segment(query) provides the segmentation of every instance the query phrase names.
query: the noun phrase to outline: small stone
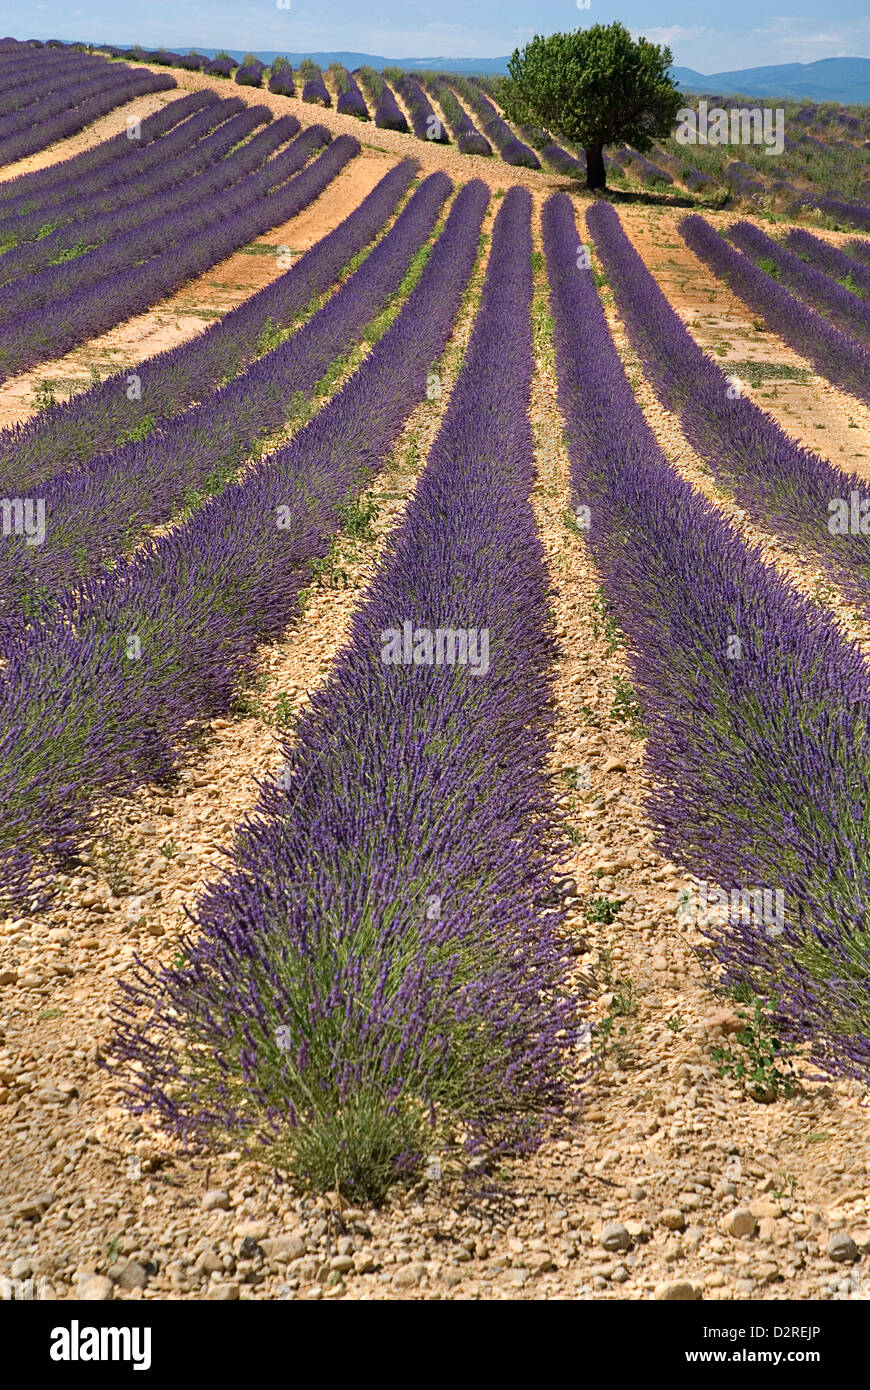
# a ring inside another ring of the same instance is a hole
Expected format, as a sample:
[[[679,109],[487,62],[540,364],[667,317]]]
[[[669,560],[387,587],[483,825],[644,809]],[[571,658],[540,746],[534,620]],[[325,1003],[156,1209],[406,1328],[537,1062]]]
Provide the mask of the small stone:
[[[236,1238],[242,1241],[249,1239],[258,1242],[269,1236],[269,1223],[263,1220],[259,1221],[249,1220],[237,1224],[234,1228],[233,1233]]]
[[[146,1285],[148,1276],[145,1267],[137,1261],[132,1260],[122,1267],[115,1281],[120,1288],[129,1291],[136,1288],[144,1289]]]
[[[339,1254],[330,1259],[330,1271],[341,1273],[346,1273],[354,1267],[353,1256],[346,1254]]]
[[[697,1301],[701,1296],[700,1290],[691,1282],[683,1280],[681,1281],[666,1281],[656,1286],[654,1297],[656,1301]]]
[[[845,1231],[840,1230],[831,1235],[827,1247],[827,1255],[834,1261],[840,1263],[855,1261],[858,1257],[858,1249],[852,1237]]]
[[[523,1268],[516,1268],[504,1271],[501,1277],[501,1282],[511,1287],[520,1288],[527,1283],[530,1276],[528,1270]]]
[[[77,1276],[78,1297],[86,1301],[111,1301],[114,1296],[114,1286],[110,1278],[91,1272],[83,1272]]]
[[[18,979],[18,972],[14,969],[5,969],[0,972],[0,986],[17,984]]]
[[[55,1199],[54,1194],[49,1192],[39,1192],[20,1201],[16,1208],[16,1215],[24,1219],[39,1218],[53,1203]]]
[[[702,1029],[709,1036],[728,1036],[741,1030],[746,1025],[746,1020],[738,1016],[731,1008],[721,1008],[710,1015],[702,1022]]]
[[[627,1281],[630,1277],[629,1271],[625,1265],[619,1263],[614,1270],[611,1276],[612,1282],[621,1283]]]
[[[27,1257],[21,1256],[14,1261],[11,1266],[11,1277],[14,1279],[26,1279],[30,1277],[32,1273],[32,1266],[30,1261]]]
[[[724,1288],[726,1283],[725,1276],[719,1271],[716,1271],[706,1276],[704,1282],[706,1288]]]
[[[393,1286],[397,1288],[409,1288],[416,1287],[425,1272],[425,1265],[420,1262],[413,1262],[401,1267],[393,1276]]]
[[[625,1251],[631,1248],[631,1238],[627,1229],[621,1223],[613,1222],[604,1226],[601,1232],[600,1243],[604,1249],[611,1252]]]
[[[602,773],[617,772],[626,772],[626,764],[623,759],[614,756],[607,759],[602,768]]]
[[[722,1230],[733,1237],[738,1238],[749,1237],[755,1234],[757,1227],[757,1220],[753,1213],[747,1208],[738,1208],[725,1216],[720,1224]]]
[[[552,1269],[554,1265],[552,1257],[549,1252],[534,1251],[530,1252],[523,1256],[524,1263],[531,1273],[536,1274],[540,1274]]]
[[[202,1206],[205,1211],[222,1210],[228,1210],[230,1206],[230,1200],[229,1195],[225,1190],[214,1189],[205,1193],[202,1199]]]
[[[238,1301],[240,1296],[240,1289],[238,1284],[234,1283],[215,1283],[210,1286],[204,1296],[206,1300],[213,1301]]]
[[[669,1230],[676,1231],[680,1231],[684,1230],[686,1223],[685,1217],[682,1211],[677,1208],[664,1209],[660,1214],[659,1219],[660,1224]]]
[[[280,1263],[287,1262],[301,1257],[305,1252],[306,1247],[304,1240],[294,1233],[285,1233],[272,1237],[264,1237],[261,1243],[263,1251],[269,1259]]]

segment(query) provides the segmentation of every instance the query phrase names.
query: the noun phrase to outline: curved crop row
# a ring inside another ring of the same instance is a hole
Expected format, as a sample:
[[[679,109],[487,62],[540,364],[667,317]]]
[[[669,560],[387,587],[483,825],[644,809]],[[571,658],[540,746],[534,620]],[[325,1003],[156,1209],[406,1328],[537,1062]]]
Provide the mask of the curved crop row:
[[[376,127],[409,134],[407,121],[390,86],[374,69],[363,67],[358,71],[370,97],[375,103],[375,113],[374,122]]]
[[[249,672],[257,644],[280,633],[292,618],[312,560],[325,554],[343,506],[381,467],[403,423],[425,392],[430,365],[442,352],[474,262],[488,192],[478,181],[462,189],[419,281],[396,320],[337,396],[283,449],[199,508],[185,526],[164,535],[99,579],[92,580],[8,644],[0,680],[0,790],[5,812],[0,827],[0,879],[9,894],[26,892],[48,872],[52,860],[67,856],[88,837],[95,803],[169,773],[203,719],[227,707],[240,680]]]
[[[131,246],[131,265],[147,256],[147,226],[204,196],[211,196],[253,170],[300,129],[294,118],[280,118],[247,143],[242,144],[264,119],[256,107],[229,120],[187,152],[166,160],[143,195],[141,183],[125,187],[122,194],[100,198],[111,210],[81,215],[84,204],[78,200],[66,204],[54,214],[59,222],[62,210],[65,218],[53,232],[39,237],[36,226],[30,227],[37,239],[21,242],[0,258],[0,302],[9,314],[18,310],[12,307],[20,300],[22,308],[28,294],[38,303],[45,303],[63,277],[73,277],[84,270],[84,260],[92,264],[94,254],[112,239],[141,226],[143,239],[141,245]]]
[[[511,128],[502,118],[494,105],[482,90],[468,79],[452,76],[450,80],[451,84],[482,120],[484,133],[498,149],[503,161],[511,165],[540,169],[540,162],[532,149],[517,138]]]
[[[210,106],[218,105],[222,98],[207,88],[172,101],[158,111],[142,119],[139,140],[131,141],[125,130],[88,150],[49,165],[42,169],[20,174],[11,179],[0,182],[0,212],[4,217],[15,211],[30,210],[23,206],[29,201],[43,197],[58,188],[103,169],[123,154],[136,160],[147,147],[192,116]]]
[[[270,180],[291,173],[294,161],[307,159],[316,143],[326,144],[332,137],[324,128],[310,127],[284,155],[275,156],[259,173],[248,177],[248,198],[228,217],[217,211],[208,225],[186,242],[163,251],[141,265],[119,274],[106,288],[88,287],[53,305],[50,319],[40,309],[21,316],[16,323],[0,329],[0,381],[42,360],[57,356],[162,299],[185,281],[209,268],[244,243],[291,218],[322,192],[342,168],[359,153],[359,142],[341,135],[311,166],[289,182],[268,191]],[[183,217],[178,219],[178,232],[182,232]]]
[[[205,890],[183,968],[141,975],[127,993],[116,1044],[116,1059],[140,1064],[125,1076],[137,1109],[145,1102],[186,1138],[216,1136],[250,1142],[308,1186],[335,1186],[357,1197],[378,1199],[397,1176],[413,1172],[446,1123],[461,1124],[471,1149],[533,1146],[544,1114],[565,1101],[564,1065],[578,1014],[556,917],[541,918],[535,906],[548,890],[551,863],[541,848],[540,827],[548,809],[547,734],[551,725],[546,570],[529,499],[533,447],[527,414],[532,370],[529,193],[513,188],[496,218],[489,271],[463,369],[418,489],[330,680],[302,724],[279,789],[265,790],[257,818],[242,826],[230,875]],[[490,641],[488,667],[386,664],[385,635],[406,623],[421,630],[485,631]]]
[[[430,140],[436,143],[445,144],[449,143],[449,137],[443,123],[436,114],[429,100],[417,79],[406,72],[394,82],[396,89],[404,101],[410,113],[414,133],[418,138]]]
[[[300,98],[304,102],[316,104],[329,108],[332,106],[332,100],[323,78],[322,72],[313,62],[309,62],[306,71],[311,70],[310,74],[304,82]]]
[[[215,220],[215,201],[219,200],[221,218],[230,215],[250,199],[252,186],[258,188],[257,174],[268,168],[266,161],[299,131],[299,123],[294,117],[281,117],[241,144],[261,118],[243,113],[228,124],[233,128],[216,132],[194,158],[176,161],[181,167],[160,197],[139,198],[133,205],[71,226],[59,243],[72,246],[75,253],[69,259],[59,255],[57,264],[39,264],[44,241],[19,249],[26,254],[17,261],[30,271],[0,288],[0,312],[7,327],[16,316],[33,309],[48,307],[97,280],[147,260],[172,242],[192,235]],[[294,146],[297,169],[323,144],[321,138],[301,136]],[[55,254],[56,242],[45,260]],[[195,173],[197,163],[205,166]]]
[[[161,185],[161,172],[169,161],[202,149],[205,137],[227,127],[234,117],[233,131],[243,129],[237,118],[251,109],[236,99],[226,102],[218,101],[184,120],[169,133],[140,150],[136,141],[125,141],[126,147],[113,161],[90,173],[68,178],[37,194],[24,194],[6,204],[0,204],[0,241],[7,248],[17,247],[23,242],[50,238],[51,232],[73,218],[92,215],[97,207],[112,212]],[[271,113],[260,107],[260,115],[249,130],[271,118]],[[6,279],[6,264],[11,258],[8,250],[0,263]]]
[[[796,254],[771,238],[750,223],[741,221],[727,228],[728,238],[755,263],[799,297],[821,313],[845,333],[853,335],[866,346],[870,346],[870,307],[853,292],[807,264]]]
[[[191,492],[215,491],[232,477],[260,440],[283,426],[300,396],[307,396],[336,359],[358,341],[368,325],[398,290],[411,260],[429,236],[452,185],[443,172],[425,179],[388,233],[347,282],[300,329],[224,387],[143,440],[132,442],[96,459],[90,467],[56,475],[40,489],[45,519],[45,539],[38,547],[11,535],[0,546],[0,615],[7,616],[24,606],[29,611],[31,595],[55,596],[85,576],[98,573],[103,562],[133,544],[146,527],[168,520]]]
[[[118,445],[122,439],[148,429],[199,401],[242,369],[257,355],[259,341],[273,329],[289,327],[311,300],[331,287],[341,270],[379,232],[414,176],[415,165],[408,160],[390,170],[353,213],[300,257],[295,265],[190,341],[138,364],[135,373],[121,371],[65,402],[47,408],[26,422],[0,431],[0,486],[7,494],[22,495],[39,486],[46,477]]]
[[[330,71],[333,75],[339,93],[336,106],[338,113],[364,120],[369,120],[369,112],[361,91],[354,76],[338,62],[330,65]]]
[[[452,136],[462,154],[491,156],[493,151],[490,142],[478,131],[471,118],[461,105],[455,94],[441,77],[436,76],[429,79],[426,84],[429,91],[438,101]]]
[[[842,498],[845,507],[856,488],[860,492],[866,484],[790,438],[773,419],[742,394],[738,385],[697,345],[628,240],[613,209],[595,207],[587,220],[631,342],[667,408],[678,415],[689,442],[708,462],[718,483],[728,488],[761,526],[767,526],[794,543],[800,553],[813,555],[852,599],[870,609],[870,536],[830,528],[833,516],[840,514],[834,500]]]
[[[74,106],[64,105],[53,115],[40,112],[34,124],[24,120],[21,128],[0,136],[0,166],[13,163],[81,130],[87,125],[116,107],[144,94],[171,89],[176,86],[175,79],[166,73],[154,74],[144,69],[132,69],[127,73],[119,74],[116,81],[89,95],[84,95]]]
[[[843,389],[870,404],[870,353],[813,310],[805,306],[744,255],[734,249],[699,215],[691,215],[680,222],[679,229],[689,247],[755,312],[761,314],[770,330],[811,361],[818,371]]]
[[[843,251],[802,228],[791,228],[784,238],[786,246],[798,256],[833,279],[842,281],[848,279],[856,286],[858,291],[866,296],[870,294],[870,270]]]
[[[565,421],[577,502],[590,508],[589,542],[614,616],[624,630],[648,735],[646,758],[652,785],[649,809],[661,851],[703,880],[780,910],[735,911],[721,928],[708,924],[728,982],[766,1002],[782,1035],[809,1042],[816,1059],[828,1069],[867,1072],[870,1064],[870,997],[866,956],[868,858],[863,827],[870,762],[868,674],[858,648],[843,638],[825,608],[801,596],[731,529],[718,511],[670,468],[631,389],[606,324],[591,272],[576,269],[577,231],[569,201],[558,194],[544,208],[544,233],[552,286],[560,404]],[[597,204],[588,215],[598,231],[616,217],[609,205]],[[638,293],[631,279],[622,301]]]

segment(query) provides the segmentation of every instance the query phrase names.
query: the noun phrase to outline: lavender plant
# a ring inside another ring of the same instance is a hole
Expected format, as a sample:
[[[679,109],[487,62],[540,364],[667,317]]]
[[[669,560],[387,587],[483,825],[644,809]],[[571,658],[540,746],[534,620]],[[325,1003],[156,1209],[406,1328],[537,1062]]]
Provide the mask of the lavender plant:
[[[245,367],[257,355],[259,342],[270,324],[282,329],[290,326],[314,296],[321,294],[333,283],[345,265],[378,233],[413,177],[416,165],[406,160],[389,171],[353,213],[306,252],[274,282],[246,300],[191,341],[138,364],[135,372],[125,369],[67,401],[42,411],[26,422],[0,431],[0,484],[8,495],[27,495],[47,477],[114,447],[121,436],[138,430],[147,420],[156,425],[206,396]]]
[[[511,189],[496,220],[484,295],[459,380],[418,490],[326,689],[318,696],[287,756],[283,789],[265,788],[258,811],[239,831],[230,872],[201,897],[184,967],[131,980],[119,1013],[114,1054],[136,1108],[149,1107],[186,1139],[239,1140],[305,1185],[378,1201],[396,1179],[413,1174],[446,1123],[459,1127],[471,1150],[529,1149],[539,1138],[542,1118],[565,1102],[565,1067],[578,1013],[556,915],[541,919],[535,905],[550,885],[551,866],[539,832],[548,812],[547,737],[551,725],[546,571],[528,495],[533,478],[528,406],[532,370],[529,193]],[[478,679],[466,669],[384,665],[382,632],[406,616],[427,627],[485,625],[494,637],[494,664]]]
[[[645,756],[651,785],[649,809],[659,849],[702,879],[742,893],[777,886],[785,904],[782,928],[769,932],[753,913],[731,914],[726,924],[706,926],[729,986],[760,997],[783,1037],[804,1043],[822,1067],[865,1075],[870,1067],[870,1015],[866,942],[868,907],[864,850],[870,718],[866,664],[823,607],[804,598],[733,531],[718,511],[669,467],[625,376],[596,294],[592,272],[577,270],[577,231],[569,200],[559,194],[544,206],[543,226],[551,283],[560,407],[565,419],[577,502],[591,507],[590,543],[608,600],[626,635],[632,678],[649,732]],[[616,213],[599,202],[588,214],[599,247]],[[647,291],[631,280],[631,295]]]

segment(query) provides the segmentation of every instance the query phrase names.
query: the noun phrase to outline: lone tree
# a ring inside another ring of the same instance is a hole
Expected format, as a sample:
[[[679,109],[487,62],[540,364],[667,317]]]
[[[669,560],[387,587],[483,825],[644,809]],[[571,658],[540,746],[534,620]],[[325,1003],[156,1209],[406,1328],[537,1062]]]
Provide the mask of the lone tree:
[[[635,41],[620,22],[545,37],[537,36],[522,50],[515,50],[509,62],[509,75],[500,86],[500,97],[506,115],[516,123],[537,125],[554,137],[560,137],[584,147],[587,165],[587,188],[605,188],[604,146],[626,142],[643,154],[650,149],[654,139],[668,137],[684,98],[668,75],[673,56],[669,48],[655,45],[642,38]]]

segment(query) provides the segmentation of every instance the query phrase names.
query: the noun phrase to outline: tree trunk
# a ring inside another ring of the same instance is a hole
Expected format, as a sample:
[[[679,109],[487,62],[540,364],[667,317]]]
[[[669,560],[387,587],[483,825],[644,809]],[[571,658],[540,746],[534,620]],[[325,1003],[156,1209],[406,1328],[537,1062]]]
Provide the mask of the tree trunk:
[[[606,185],[606,172],[604,162],[602,144],[585,148],[587,168],[586,188],[592,190],[604,189]]]

